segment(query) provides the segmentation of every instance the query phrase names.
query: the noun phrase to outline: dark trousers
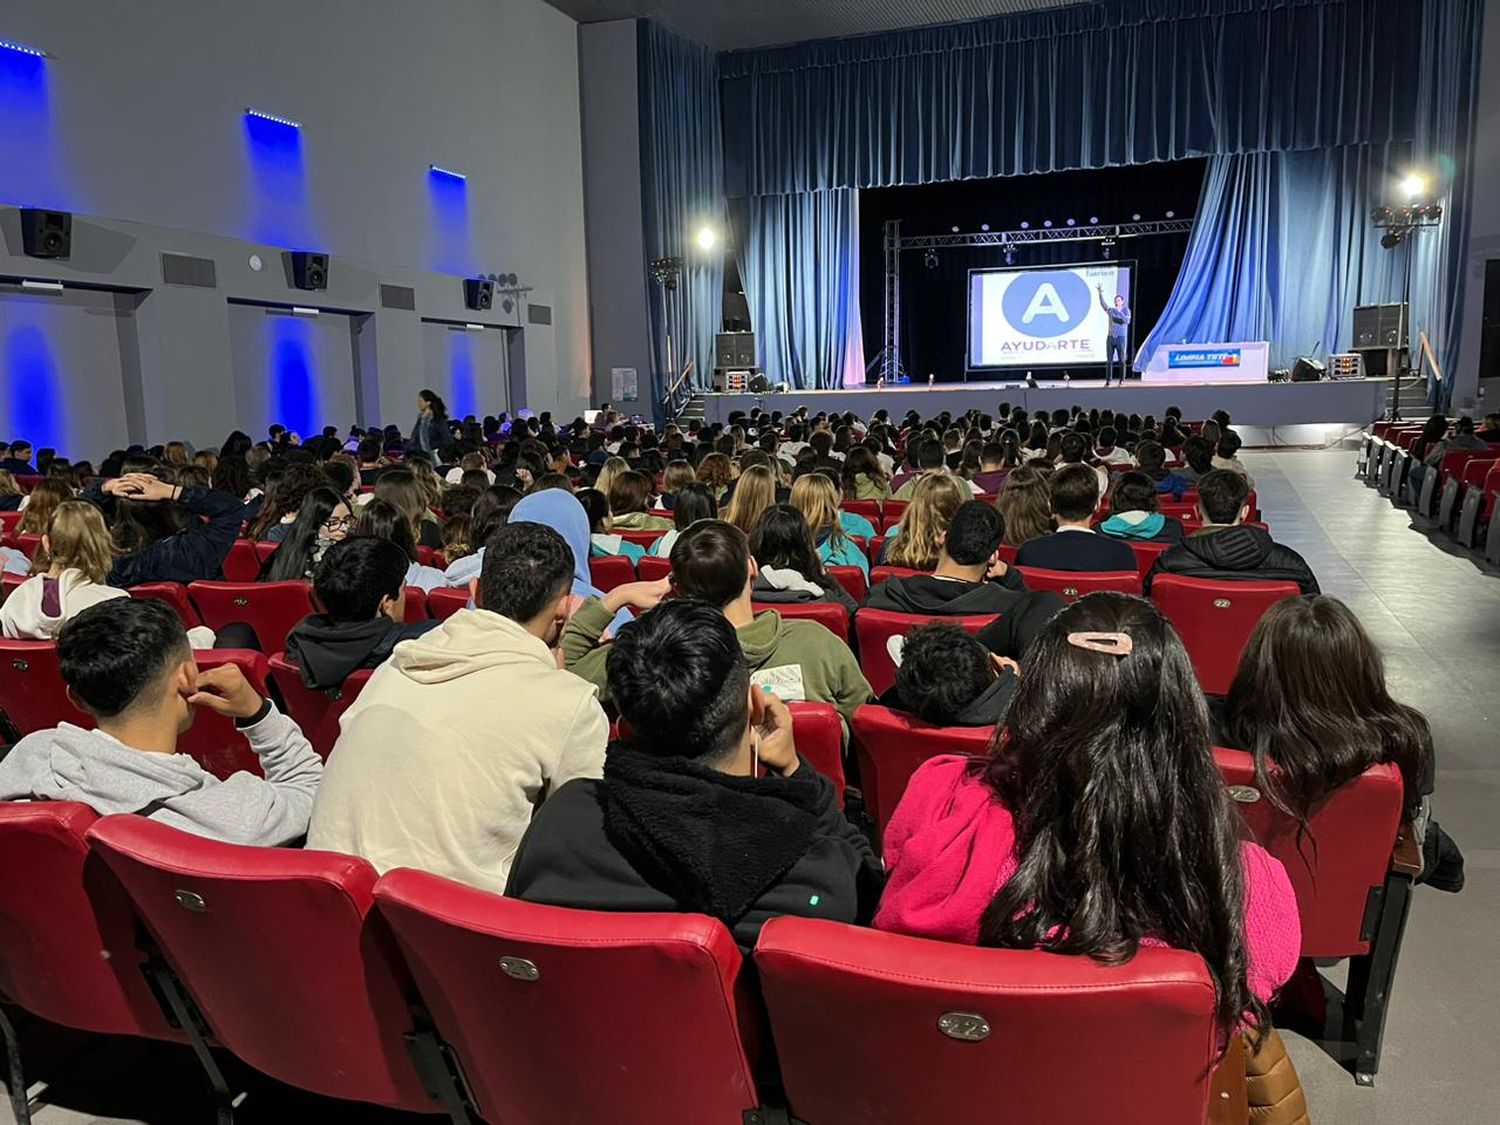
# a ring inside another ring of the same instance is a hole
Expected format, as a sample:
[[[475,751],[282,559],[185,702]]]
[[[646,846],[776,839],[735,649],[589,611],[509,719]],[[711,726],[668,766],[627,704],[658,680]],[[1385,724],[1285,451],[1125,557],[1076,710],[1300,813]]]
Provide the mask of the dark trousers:
[[[1119,367],[1119,379],[1122,385],[1125,378],[1127,363],[1125,352],[1125,341],[1123,337],[1111,334],[1107,339],[1107,357],[1106,380],[1106,386],[1114,376],[1117,362]]]

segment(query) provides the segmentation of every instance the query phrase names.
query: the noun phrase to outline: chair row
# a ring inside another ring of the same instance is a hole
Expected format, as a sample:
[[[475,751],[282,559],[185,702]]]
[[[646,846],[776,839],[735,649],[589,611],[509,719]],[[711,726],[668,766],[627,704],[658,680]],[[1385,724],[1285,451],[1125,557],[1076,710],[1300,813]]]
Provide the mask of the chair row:
[[[1438,464],[1416,475],[1413,451],[1423,426],[1384,422],[1375,424],[1362,440],[1356,462],[1356,477],[1392,500],[1393,504],[1414,509],[1414,522],[1456,542],[1459,546],[1482,553],[1489,563],[1500,565],[1500,521],[1493,519],[1500,500],[1500,446],[1482,450],[1463,450],[1446,453]]]

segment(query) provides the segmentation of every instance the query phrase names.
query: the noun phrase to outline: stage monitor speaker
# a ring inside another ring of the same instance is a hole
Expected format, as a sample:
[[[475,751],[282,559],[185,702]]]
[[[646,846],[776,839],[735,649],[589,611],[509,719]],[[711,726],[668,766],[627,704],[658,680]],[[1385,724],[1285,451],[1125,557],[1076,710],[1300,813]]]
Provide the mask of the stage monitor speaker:
[[[755,334],[748,332],[721,332],[716,335],[715,358],[715,366],[722,368],[749,368],[755,366]]]
[[[1325,365],[1306,356],[1297,359],[1292,369],[1290,378],[1291,382],[1321,381],[1325,375]]]
[[[767,376],[763,373],[756,373],[749,381],[748,388],[750,392],[758,394],[764,394],[771,392],[771,384]]]
[[[467,309],[478,311],[486,311],[492,309],[494,296],[494,282],[486,279],[464,279],[464,302]]]
[[[293,286],[300,290],[326,290],[328,285],[329,263],[329,254],[303,251],[291,251],[290,256]]]
[[[26,256],[45,259],[65,259],[70,256],[71,244],[71,214],[66,212],[26,208],[20,209],[23,251]]]
[[[1355,308],[1353,330],[1354,350],[1382,350],[1404,347],[1407,334],[1407,306],[1401,303],[1391,304],[1359,306]]]

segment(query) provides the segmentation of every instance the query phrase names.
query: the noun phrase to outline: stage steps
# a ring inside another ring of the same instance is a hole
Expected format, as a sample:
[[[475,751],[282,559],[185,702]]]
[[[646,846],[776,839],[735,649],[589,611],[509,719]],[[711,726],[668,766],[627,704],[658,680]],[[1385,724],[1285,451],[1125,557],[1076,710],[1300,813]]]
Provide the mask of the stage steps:
[[[700,393],[694,393],[678,415],[676,420],[680,423],[695,421],[701,421],[705,415],[707,400],[705,395]]]

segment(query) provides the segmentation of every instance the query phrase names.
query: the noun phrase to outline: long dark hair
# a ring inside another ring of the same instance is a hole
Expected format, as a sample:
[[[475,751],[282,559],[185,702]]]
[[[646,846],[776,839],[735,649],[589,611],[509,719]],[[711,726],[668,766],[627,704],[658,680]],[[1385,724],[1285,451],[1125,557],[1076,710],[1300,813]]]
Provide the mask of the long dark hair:
[[[845,498],[853,499],[857,496],[858,477],[863,474],[878,486],[885,487],[889,482],[889,477],[885,472],[875,452],[864,445],[852,447],[846,456],[842,471],[842,487]]]
[[[1341,602],[1326,595],[1283,599],[1263,615],[1243,653],[1225,706],[1225,740],[1253,754],[1259,787],[1278,808],[1296,818],[1305,829],[1310,810],[1329,793],[1378,762],[1394,762],[1402,773],[1407,816],[1415,814],[1421,802],[1420,784],[1430,754],[1431,738],[1428,723],[1419,712],[1390,698],[1380,652],[1352,612]]]
[[[123,556],[133,555],[164,539],[171,537],[187,527],[189,518],[182,506],[174,501],[147,501],[120,497],[116,499],[111,528],[111,534],[117,553]]]
[[[1077,601],[1053,618],[1028,650],[1026,668],[994,740],[991,757],[975,765],[1015,819],[1017,867],[981,916],[980,944],[1087,955],[1107,964],[1130,960],[1146,936],[1201,955],[1216,983],[1218,1024],[1227,1034],[1246,1016],[1260,1030],[1270,1026],[1266,1009],[1250,990],[1244,922],[1245,893],[1239,834],[1212,756],[1207,705],[1180,638],[1150,602],[1116,593],[1096,593]],[[1121,632],[1130,638],[1134,650],[1123,656],[1077,647],[1068,636],[1083,632]]]
[[[802,512],[789,504],[777,504],[765,510],[750,537],[750,551],[759,566],[793,570],[815,583],[825,579],[824,567],[820,561],[810,528]]]
[[[354,532],[358,536],[365,536],[390,540],[402,548],[411,563],[418,559],[417,543],[412,530],[410,521],[405,514],[390,501],[375,499],[364,505]]]
[[[326,486],[326,478],[320,466],[315,463],[298,461],[288,464],[282,476],[265,494],[258,512],[248,529],[248,536],[253,539],[263,538],[266,532],[286,515],[299,510],[303,499],[313,489]]]
[[[425,388],[419,392],[419,397],[425,401],[433,417],[440,421],[445,421],[448,416],[448,410],[444,401],[438,394],[430,389]]]
[[[318,487],[308,492],[304,497],[284,539],[263,566],[259,581],[284,581],[310,579],[318,557],[318,545],[325,523],[337,507],[345,502],[335,489]]]
[[[718,518],[718,506],[713,493],[707,486],[694,481],[683,486],[676,491],[673,512],[674,528],[680,532],[700,520],[710,520]]]

